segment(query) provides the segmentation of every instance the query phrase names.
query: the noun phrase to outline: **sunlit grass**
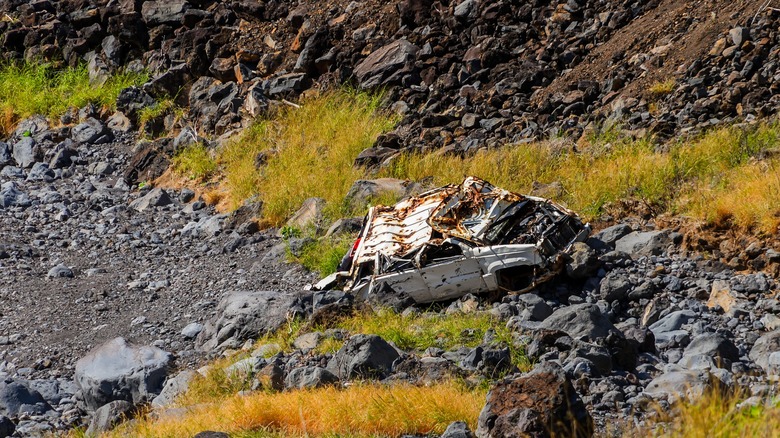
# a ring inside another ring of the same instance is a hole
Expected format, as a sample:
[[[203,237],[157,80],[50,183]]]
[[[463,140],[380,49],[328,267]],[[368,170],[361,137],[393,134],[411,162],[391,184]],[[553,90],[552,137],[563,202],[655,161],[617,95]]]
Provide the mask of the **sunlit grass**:
[[[5,133],[10,132],[18,121],[35,114],[40,114],[54,118],[58,117],[71,107],[80,108],[90,103],[103,107],[112,108],[120,91],[128,86],[143,84],[149,77],[145,74],[122,72],[112,75],[104,85],[91,85],[85,64],[75,68],[55,69],[50,64],[10,63],[0,67],[0,129]]]
[[[739,406],[745,399],[744,393],[726,394],[716,388],[705,393],[701,399],[693,403],[683,403],[676,405],[668,412],[659,412],[657,418],[650,422],[649,426],[641,429],[629,428],[624,432],[624,436],[667,437],[705,438],[750,437],[759,438],[780,436],[780,407],[775,403],[774,407],[768,407],[761,404],[754,406]]]
[[[157,419],[146,418],[120,427],[107,435],[117,437],[131,436],[140,437],[188,437],[205,430],[215,430],[243,436],[280,436],[303,437],[347,436],[364,437],[375,436],[396,437],[406,434],[440,434],[453,421],[465,421],[475,428],[477,418],[485,400],[485,390],[467,389],[449,382],[443,382],[427,387],[421,387],[404,384],[389,385],[373,384],[356,384],[346,388],[331,387],[275,393],[259,391],[244,396],[234,395],[215,402],[185,406],[184,411],[170,415],[163,414]],[[258,430],[257,435],[246,433]]]
[[[301,101],[300,108],[286,108],[270,120],[259,121],[219,151],[217,161],[221,168],[234,206],[256,194],[264,201],[263,220],[270,225],[280,226],[308,197],[320,197],[326,199],[330,217],[335,218],[345,213],[343,200],[353,182],[365,174],[364,170],[353,166],[354,160],[362,150],[371,146],[378,135],[392,128],[396,120],[378,109],[382,96],[339,90]],[[266,163],[258,169],[256,160],[259,153],[266,154]]]
[[[683,214],[715,225],[727,218],[730,225],[744,230],[770,234],[776,232],[780,205],[776,202],[779,187],[776,174],[778,159],[772,158],[756,163],[755,158],[780,147],[778,126],[771,124],[747,129],[734,127],[715,130],[695,140],[679,142],[670,146],[668,151],[660,151],[648,140],[595,141],[591,146],[577,152],[554,147],[554,143],[546,142],[509,146],[479,153],[465,158],[454,156],[407,154],[399,157],[379,175],[416,180],[431,178],[438,185],[460,181],[464,176],[473,175],[483,178],[498,186],[522,193],[531,192],[534,181],[545,183],[557,181],[563,185],[564,194],[560,201],[588,220],[598,219],[612,203],[624,200],[636,200],[652,207],[658,213]]]
[[[179,175],[195,181],[204,181],[215,173],[217,169],[216,164],[211,156],[208,148],[202,143],[196,143],[177,152],[171,162],[172,170]]]

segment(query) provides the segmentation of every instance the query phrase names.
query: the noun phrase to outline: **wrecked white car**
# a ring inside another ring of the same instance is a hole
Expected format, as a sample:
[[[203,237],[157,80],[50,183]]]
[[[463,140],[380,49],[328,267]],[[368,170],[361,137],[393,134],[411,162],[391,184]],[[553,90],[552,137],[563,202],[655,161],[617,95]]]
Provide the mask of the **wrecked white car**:
[[[546,199],[516,194],[496,187],[478,178],[468,177],[459,185],[448,185],[405,200],[392,207],[373,206],[367,215],[358,239],[343,261],[338,272],[324,279],[314,287],[319,290],[339,288],[365,299],[378,292],[404,294],[418,303],[427,303],[457,298],[466,294],[499,291],[520,293],[531,289],[555,275],[562,265],[562,255],[574,242],[584,240],[590,234],[590,226],[582,223],[576,214]]]

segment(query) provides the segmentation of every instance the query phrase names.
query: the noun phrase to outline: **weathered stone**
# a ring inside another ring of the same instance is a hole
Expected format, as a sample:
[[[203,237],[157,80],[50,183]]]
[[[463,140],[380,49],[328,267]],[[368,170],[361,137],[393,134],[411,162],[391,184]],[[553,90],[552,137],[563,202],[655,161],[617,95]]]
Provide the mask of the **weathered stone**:
[[[216,349],[222,345],[233,348],[240,346],[246,340],[253,339],[281,328],[288,320],[288,316],[294,315],[294,309],[297,305],[299,299],[293,294],[274,291],[237,291],[230,293],[219,303],[215,319],[207,324],[198,337],[198,344],[202,350],[209,351]]]
[[[496,384],[488,394],[486,404],[479,416],[476,436],[482,438],[517,437],[522,436],[543,437],[556,436],[579,437],[589,437],[593,435],[593,421],[585,406],[561,367],[553,362],[543,362],[530,372],[519,377],[506,379]]]
[[[357,65],[354,70],[354,74],[358,79],[362,88],[371,88],[377,86],[386,84],[390,76],[395,72],[403,67],[407,63],[413,61],[418,51],[418,47],[406,40],[397,40],[389,44],[378,49],[372,53]]]
[[[340,378],[344,379],[377,377],[382,378],[390,373],[394,361],[400,356],[397,350],[380,337],[375,335],[369,335],[360,334],[351,337],[329,362],[327,369]]]
[[[558,330],[565,332],[574,339],[594,340],[607,337],[611,334],[619,334],[619,332],[610,321],[606,315],[600,310],[598,306],[591,304],[581,304],[560,308],[542,322],[541,327],[545,329]]]
[[[171,204],[173,201],[166,191],[160,188],[154,188],[145,195],[130,203],[130,208],[134,209],[141,212],[153,207],[158,207]]]
[[[316,388],[334,384],[339,382],[339,378],[328,370],[320,367],[303,367],[292,370],[285,379],[285,387],[289,389],[295,389]]]
[[[91,419],[86,434],[88,436],[95,436],[100,433],[108,431],[121,422],[132,418],[135,408],[132,404],[124,400],[116,400],[105,405],[96,410]]]
[[[85,406],[88,411],[93,411],[114,400],[123,400],[136,404],[148,402],[160,392],[172,361],[170,354],[158,348],[146,346],[132,346],[120,337],[112,340],[96,348],[76,363],[74,377],[82,393]]]
[[[780,375],[780,368],[771,366],[769,357],[776,353],[780,352],[780,330],[776,330],[762,335],[755,343],[749,353],[749,358],[769,374]]]
[[[299,210],[294,213],[292,217],[287,221],[286,225],[292,227],[302,230],[310,226],[319,227],[323,217],[323,213],[326,201],[322,198],[313,197],[305,199]]]
[[[167,0],[165,1],[145,1],[142,5],[141,13],[143,18],[147,25],[151,27],[166,24],[178,24],[182,19],[185,11],[190,7],[186,0]]]

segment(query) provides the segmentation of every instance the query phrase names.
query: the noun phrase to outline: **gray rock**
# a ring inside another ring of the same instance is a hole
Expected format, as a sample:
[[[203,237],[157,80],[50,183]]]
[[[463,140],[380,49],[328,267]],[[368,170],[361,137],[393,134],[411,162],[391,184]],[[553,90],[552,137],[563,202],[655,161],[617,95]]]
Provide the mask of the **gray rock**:
[[[615,250],[627,253],[633,258],[636,259],[643,256],[660,255],[671,242],[669,230],[662,231],[632,232],[621,238],[615,242]]]
[[[267,94],[270,96],[283,96],[295,93],[302,92],[309,82],[308,76],[304,73],[289,73],[274,78],[269,81],[267,87]]]
[[[618,271],[611,271],[602,280],[599,286],[599,291],[602,297],[605,301],[610,302],[617,300],[622,300],[630,289],[631,285],[627,275]]]
[[[312,366],[293,369],[285,379],[285,387],[288,389],[293,389],[316,388],[339,383],[339,378],[328,370],[324,368]]]
[[[741,46],[743,42],[750,39],[750,33],[749,28],[740,27],[736,27],[729,30],[729,36],[731,40],[735,46]]]
[[[633,231],[629,225],[625,224],[618,224],[607,228],[597,233],[594,237],[613,247],[615,246],[615,242]]]
[[[596,273],[600,266],[600,262],[596,253],[591,247],[584,243],[580,242],[575,242],[572,246],[568,263],[566,265],[566,271],[568,276],[575,279],[584,279],[589,277]]]
[[[767,373],[773,372],[776,375],[780,374],[774,367],[770,366],[770,357],[775,353],[780,352],[780,329],[765,334],[757,339],[749,353],[749,358],[762,368]]]
[[[59,264],[51,268],[47,273],[47,277],[52,278],[73,278],[74,274],[72,270],[63,264]]]
[[[210,431],[203,431],[198,433],[192,438],[231,438],[229,437],[231,436],[226,433],[222,432]]]
[[[11,383],[0,382],[0,415],[4,415],[14,418],[24,413],[31,414],[40,415],[53,409],[45,400],[40,393],[19,382],[12,381]]]
[[[537,321],[542,321],[553,314],[553,309],[539,296],[533,293],[526,293],[518,295],[518,300],[525,308],[524,310],[528,312],[527,316],[532,320]]]
[[[176,399],[180,395],[186,392],[189,387],[190,383],[198,374],[197,372],[190,370],[183,370],[174,377],[167,379],[159,395],[152,400],[152,406],[157,408],[171,405]]]
[[[47,164],[40,162],[36,162],[32,167],[27,176],[27,181],[41,181],[50,182],[55,179],[55,173],[51,170]]]
[[[388,79],[395,72],[401,68],[408,62],[412,62],[415,58],[418,51],[418,47],[406,40],[397,40],[374,51],[355,67],[354,72],[362,88],[366,89],[386,84]]]
[[[11,164],[13,159],[12,150],[11,146],[7,143],[3,142],[0,142],[0,168],[7,165]]]
[[[37,161],[38,153],[35,140],[31,137],[22,137],[13,147],[13,157],[18,166],[22,168],[29,168]]]
[[[440,438],[477,438],[465,422],[461,421],[457,421],[450,424]]]
[[[172,355],[156,347],[130,345],[120,336],[96,348],[76,363],[74,377],[81,391],[85,406],[88,411],[93,411],[114,400],[123,400],[136,404],[147,402],[159,394],[172,362]]]
[[[12,137],[18,138],[25,137],[32,137],[37,139],[40,135],[46,133],[49,129],[49,124],[47,118],[42,115],[34,115],[21,121],[17,126]]]
[[[704,356],[712,358],[714,362],[722,368],[730,368],[730,363],[739,360],[739,351],[732,341],[717,333],[706,333],[694,337],[690,344],[686,348],[683,355],[683,360],[698,355]]]
[[[135,408],[132,404],[124,400],[115,400],[97,409],[92,416],[86,434],[88,436],[95,436],[100,433],[108,431],[118,424],[129,419],[133,416]]]
[[[662,333],[675,331],[680,329],[683,325],[687,324],[692,320],[696,318],[696,314],[689,310],[682,310],[673,312],[662,318],[649,327],[652,332],[657,336]]]
[[[31,201],[27,195],[17,188],[17,186],[14,182],[8,181],[10,182],[3,183],[0,187],[0,208],[4,208],[17,206],[22,207],[26,207],[31,205]],[[4,171],[11,167],[5,167]]]
[[[203,329],[203,325],[195,322],[189,324],[182,329],[181,334],[186,338],[196,338]]]
[[[693,370],[671,369],[652,380],[645,389],[644,393],[655,398],[665,398],[671,402],[683,399],[693,402],[700,398],[711,385],[710,375],[707,371],[699,370]]]
[[[75,142],[79,143],[92,144],[105,135],[110,132],[102,122],[94,118],[88,118],[87,120],[73,127],[71,131],[71,137]]]
[[[454,12],[454,16],[463,19],[475,18],[479,12],[479,3],[475,0],[464,0],[455,7]]]
[[[140,212],[144,211],[152,207],[164,206],[173,203],[173,201],[166,191],[160,188],[154,188],[145,195],[137,199],[130,203],[130,207]]]
[[[621,333],[614,326],[606,315],[602,312],[598,306],[591,304],[580,304],[560,308],[540,324],[542,328],[562,331],[575,339],[594,340],[607,337],[611,333],[617,334]]]
[[[293,342],[294,348],[301,350],[310,350],[316,348],[323,336],[322,332],[311,332],[298,336]]]
[[[375,377],[382,378],[390,373],[394,361],[400,356],[397,350],[380,337],[375,335],[360,334],[351,337],[328,363],[327,369],[337,376],[342,379]]]
[[[15,424],[7,417],[0,415],[0,438],[4,438],[12,436],[16,429]]]
[[[312,197],[306,199],[301,206],[286,223],[287,226],[294,227],[302,230],[310,226],[318,226],[321,222],[323,218],[323,213],[326,203],[325,199],[321,198]]]
[[[333,222],[326,232],[325,235],[326,237],[334,235],[354,233],[358,232],[362,227],[363,218],[340,218]]]
[[[182,19],[185,13],[189,8],[189,3],[185,0],[167,0],[165,1],[145,1],[142,5],[141,12],[143,19],[149,27],[165,24],[178,24]]]
[[[211,351],[223,345],[236,347],[245,341],[279,329],[288,321],[288,315],[292,315],[295,308],[298,304],[298,298],[292,294],[274,291],[238,291],[230,293],[219,302],[215,319],[207,325],[198,337],[197,343],[204,351]]]

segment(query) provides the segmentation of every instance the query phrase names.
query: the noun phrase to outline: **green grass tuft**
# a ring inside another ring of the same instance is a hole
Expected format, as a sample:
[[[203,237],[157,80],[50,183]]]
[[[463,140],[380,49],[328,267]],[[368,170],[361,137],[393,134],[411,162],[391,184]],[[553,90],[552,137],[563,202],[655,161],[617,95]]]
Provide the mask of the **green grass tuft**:
[[[171,165],[174,172],[191,180],[202,182],[212,176],[217,170],[217,166],[208,149],[203,143],[196,143],[187,147],[176,153],[172,160]]]
[[[90,103],[113,109],[120,90],[132,85],[140,85],[148,80],[148,75],[129,72],[121,72],[111,76],[105,84],[97,86],[90,84],[86,65],[74,68],[56,69],[49,64],[11,63],[0,67],[0,114],[2,118],[0,126],[7,134],[17,121],[36,114],[40,114],[54,118],[64,113],[71,107],[80,108]]]

